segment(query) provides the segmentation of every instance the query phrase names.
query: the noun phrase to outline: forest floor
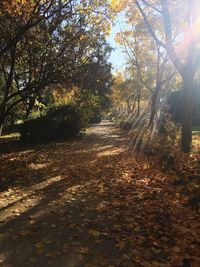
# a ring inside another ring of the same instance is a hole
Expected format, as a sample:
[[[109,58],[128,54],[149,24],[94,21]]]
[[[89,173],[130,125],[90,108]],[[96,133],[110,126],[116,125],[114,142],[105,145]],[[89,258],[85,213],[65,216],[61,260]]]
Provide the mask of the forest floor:
[[[0,171],[3,184],[0,191],[0,267],[38,267],[42,266],[69,267],[138,267],[142,266],[147,267],[169,266],[200,267],[200,237],[199,210],[194,210],[185,206],[185,198],[172,183],[171,176],[161,172],[159,167],[149,165],[143,158],[136,157],[126,150],[127,139],[114,124],[107,122],[89,128],[86,135],[82,140],[57,142],[29,147],[18,146],[9,148],[0,154]]]

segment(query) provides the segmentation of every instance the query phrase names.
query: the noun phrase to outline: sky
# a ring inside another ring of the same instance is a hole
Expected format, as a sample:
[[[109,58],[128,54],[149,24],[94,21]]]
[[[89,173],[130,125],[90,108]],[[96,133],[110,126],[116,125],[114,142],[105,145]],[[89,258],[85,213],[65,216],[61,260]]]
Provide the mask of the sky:
[[[115,24],[112,29],[111,33],[107,40],[109,44],[110,44],[112,48],[113,46],[113,50],[111,54],[110,61],[113,65],[113,72],[116,72],[118,69],[119,71],[123,69],[125,62],[125,61],[121,46],[115,42],[115,37],[118,32],[120,32],[120,26],[118,26],[123,24],[123,16],[119,16],[115,23]]]

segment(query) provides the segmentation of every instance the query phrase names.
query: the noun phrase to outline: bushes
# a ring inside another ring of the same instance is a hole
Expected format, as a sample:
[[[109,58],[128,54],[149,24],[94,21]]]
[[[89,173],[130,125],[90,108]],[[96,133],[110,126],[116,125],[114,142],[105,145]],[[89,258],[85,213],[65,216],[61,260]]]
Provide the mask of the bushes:
[[[168,98],[167,103],[169,106],[170,112],[172,116],[173,121],[181,123],[182,122],[183,110],[183,90],[179,90],[181,91],[176,91],[172,92]],[[199,126],[200,124],[200,92],[198,87],[194,92],[194,99],[193,118],[193,126]]]
[[[38,118],[31,119],[27,120],[19,127],[19,131],[21,135],[21,141],[27,143],[35,143],[46,142],[51,141],[58,138],[65,138],[74,137],[78,135],[84,128],[84,124],[83,119],[79,110],[73,105],[66,105],[64,106],[54,107],[47,110],[46,114]]]
[[[89,123],[93,124],[98,123],[102,122],[101,121],[101,116],[100,112],[96,112],[98,113],[94,113],[92,117],[89,119]]]
[[[174,171],[178,170],[178,166],[177,164],[179,159],[180,149],[179,151],[180,143],[179,145],[180,141],[179,127],[170,120],[166,113],[166,118],[162,118],[161,122],[159,123],[155,129],[147,128],[143,138],[143,152],[147,155],[152,156],[156,156],[159,158],[159,162],[161,167],[164,171]]]

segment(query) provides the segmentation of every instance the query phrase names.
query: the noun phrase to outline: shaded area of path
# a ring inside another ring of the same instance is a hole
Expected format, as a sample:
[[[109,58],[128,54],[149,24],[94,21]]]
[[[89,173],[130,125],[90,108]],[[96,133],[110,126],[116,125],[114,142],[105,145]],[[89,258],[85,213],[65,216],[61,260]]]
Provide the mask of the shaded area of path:
[[[136,159],[125,150],[126,138],[113,123],[105,122],[90,128],[83,140],[68,142],[59,142],[1,154],[1,173],[9,183],[0,194],[0,266],[20,267],[25,266],[91,267],[100,266],[110,267],[153,266],[186,266],[185,263],[192,263],[195,267],[200,266],[199,255],[199,232],[198,214],[183,207],[183,198],[176,193],[169,178],[158,170],[152,168],[140,158]]]

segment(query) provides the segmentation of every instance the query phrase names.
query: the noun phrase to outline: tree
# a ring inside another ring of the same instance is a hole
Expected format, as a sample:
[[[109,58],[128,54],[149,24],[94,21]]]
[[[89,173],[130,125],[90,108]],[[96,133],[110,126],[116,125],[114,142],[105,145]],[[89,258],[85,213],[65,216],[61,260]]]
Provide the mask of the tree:
[[[37,26],[40,22],[50,20],[56,17],[62,20],[71,14],[72,14],[72,5],[74,1],[72,0],[65,1],[55,0],[48,1],[36,0],[31,1],[27,0],[3,0],[0,5],[0,19],[1,23],[0,40],[0,57],[1,57],[17,45],[25,36],[28,31],[33,28]]]
[[[90,91],[92,94],[98,96],[99,98],[100,103],[99,103],[102,110],[107,109],[110,103],[108,95],[110,94],[113,81],[111,70],[111,65],[108,61],[110,54],[112,49],[111,48],[106,42],[104,38],[102,38],[102,41],[99,37],[99,44],[97,48],[95,57],[91,59],[88,63],[84,64],[81,66],[80,73],[78,73],[77,82],[76,86],[84,90]]]
[[[200,5],[199,1],[194,0],[190,1],[171,1],[170,3],[166,0],[154,1],[136,0],[135,3],[140,12],[148,30],[151,36],[156,42],[159,45],[165,49],[172,63],[182,78],[183,84],[183,110],[181,143],[183,152],[190,152],[192,140],[192,122],[193,104],[194,100],[193,93],[195,89],[195,76],[198,65],[198,60],[200,55],[199,44],[200,33],[199,28],[198,12]],[[163,22],[163,30],[161,31],[156,25],[152,25],[151,21],[154,16],[160,17],[160,22]]]
[[[57,92],[53,91],[54,97],[56,94],[55,101],[58,102],[67,103],[72,102],[81,109],[85,116],[87,120],[91,118],[96,116],[100,118],[102,113],[107,110],[110,105],[110,100],[109,96],[111,92],[111,88],[113,81],[111,70],[111,65],[108,60],[111,50],[110,46],[106,43],[105,38],[98,37],[98,43],[94,46],[96,46],[96,54],[88,60],[83,62],[73,73],[72,82],[67,84],[63,84],[58,92],[57,84],[55,87],[56,91]]]
[[[38,94],[47,87],[51,88],[52,85],[66,85],[68,89],[74,82],[83,65],[84,66],[94,58],[98,52],[100,39],[106,34],[106,21],[108,24],[109,13],[107,1],[101,3],[86,1],[81,3],[75,0],[67,1],[54,0],[50,1],[32,1],[32,5],[28,8],[25,2],[20,1],[16,2],[20,7],[16,16],[13,16],[12,9],[8,9],[3,5],[4,9],[1,9],[0,22],[1,33],[0,50],[0,75],[2,82],[0,94],[0,126],[4,123],[6,117],[11,114],[18,104],[22,102],[26,102],[31,103]]]
[[[112,105],[112,107],[117,115],[118,116],[122,117],[123,116],[129,116],[131,117],[135,111],[136,105],[136,100],[138,103],[138,93],[137,88],[135,83],[136,81],[132,78],[135,76],[131,76],[131,78],[127,78],[124,73],[120,72],[119,72],[115,75],[114,79],[114,83],[112,87],[112,93],[110,97]],[[138,114],[140,106],[138,104],[136,114]]]
[[[138,83],[136,84],[139,96],[138,101],[140,101],[141,95],[141,91],[142,85],[148,92],[148,94],[151,99],[149,125],[152,126],[155,118],[156,117],[157,107],[162,89],[166,87],[173,78],[174,76],[173,68],[170,66],[168,58],[165,52],[160,46],[148,38],[147,32],[143,23],[142,23],[140,19],[137,23],[131,25],[131,30],[127,31],[122,31],[118,35],[117,41],[121,43],[124,49],[125,53],[128,57],[128,61],[129,69],[132,70],[132,74],[136,76]],[[128,23],[131,23],[130,19]]]
[[[192,138],[192,118],[193,102],[194,98],[193,93],[196,86],[195,78],[198,66],[200,55],[200,50],[199,45],[200,35],[199,18],[198,11],[200,7],[200,2],[196,0],[187,1],[183,0],[167,1],[169,0],[153,0],[149,1],[143,0],[127,1],[123,0],[119,7],[125,8],[131,20],[137,22],[143,19],[150,37],[161,47],[166,51],[173,65],[180,75],[182,79],[183,86],[183,95],[182,99],[184,108],[182,124],[181,147],[183,152],[188,152],[191,150]]]

